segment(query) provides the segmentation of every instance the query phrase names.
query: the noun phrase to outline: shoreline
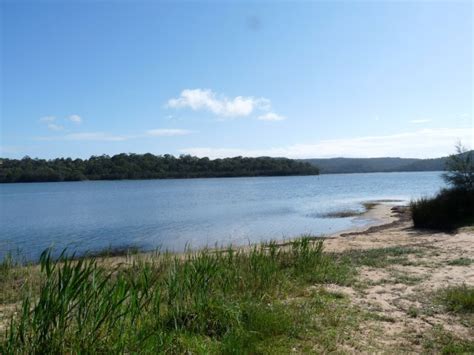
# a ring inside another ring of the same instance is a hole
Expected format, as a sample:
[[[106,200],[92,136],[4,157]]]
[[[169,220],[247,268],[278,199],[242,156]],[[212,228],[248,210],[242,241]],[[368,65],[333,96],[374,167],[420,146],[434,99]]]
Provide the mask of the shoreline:
[[[306,235],[294,235],[294,236],[257,241],[246,244],[233,244],[218,246],[208,246],[192,248],[189,250],[175,251],[155,249],[141,249],[137,246],[131,245],[124,247],[111,247],[88,252],[84,254],[76,255],[73,259],[79,260],[83,259],[94,258],[101,261],[110,260],[114,262],[120,261],[125,262],[126,259],[132,259],[136,257],[147,257],[155,255],[158,253],[180,256],[188,254],[196,254],[203,251],[214,252],[222,252],[230,248],[234,250],[249,250],[257,246],[272,243],[279,247],[288,245]],[[364,233],[369,231],[374,228],[385,228],[397,222],[399,216],[392,214],[393,208],[404,208],[394,204],[404,201],[398,200],[368,200],[361,203],[366,210],[362,212],[350,211],[352,220],[356,221],[353,226],[333,232],[317,235],[308,234],[307,236],[315,240],[324,240],[341,236]],[[35,260],[25,260],[18,265],[39,265],[39,259]],[[335,219],[340,218],[347,218],[348,216],[341,217],[326,217]],[[363,222],[358,226],[357,222]]]
[[[313,242],[321,240],[325,241],[357,235],[361,235],[372,232],[376,230],[382,230],[390,228],[398,224],[402,220],[406,220],[407,215],[406,206],[394,205],[395,201],[367,201],[362,204],[370,205],[363,213],[352,218],[362,220],[370,221],[361,226],[355,226],[335,232],[330,234],[310,237]],[[285,239],[271,239],[267,241],[256,242],[245,245],[232,245],[220,247],[208,247],[176,252],[170,251],[157,251],[160,253],[183,258],[187,255],[196,255],[202,252],[220,253],[225,252],[230,249],[234,251],[242,251],[247,252],[255,248],[272,242],[276,247],[285,248],[291,245],[293,241],[300,239],[302,236],[300,235]],[[111,265],[125,264],[132,263],[134,259],[151,258],[156,255],[157,250],[151,250],[147,251],[139,251],[132,253],[125,251],[120,255],[91,255],[77,258],[82,259],[90,257],[94,257],[101,262]],[[397,200],[396,202],[402,202]]]
[[[313,318],[333,322],[333,311],[341,317],[334,329],[338,335],[330,349],[345,353],[388,352],[440,352],[453,344],[466,352],[474,348],[474,316],[470,313],[457,313],[451,311],[437,301],[450,289],[470,291],[474,285],[474,226],[462,228],[453,233],[414,229],[408,208],[379,202],[356,218],[372,219],[372,223],[322,237],[315,237],[308,242],[314,246],[320,240],[324,240],[322,252],[332,267],[346,265],[333,273],[333,278],[294,283],[286,292],[273,294],[272,298],[266,301],[279,307],[293,317],[302,304]],[[0,334],[7,330],[9,317],[19,311],[21,290],[18,281],[27,282],[40,282],[40,265],[14,266],[10,271],[11,279],[8,287],[3,288],[3,300],[0,304]],[[150,252],[121,256],[96,256],[98,267],[116,272],[143,267],[148,262],[153,263],[163,256],[166,265],[167,255],[159,255]],[[317,337],[322,329],[316,328],[315,334],[293,339],[297,353],[304,353],[324,343]],[[169,253],[179,264],[199,260],[198,250],[185,253]],[[292,239],[274,244],[285,261],[287,256],[293,255]],[[248,251],[259,247],[258,243],[232,249],[246,261],[249,256]],[[313,307],[315,301],[329,298],[334,300],[322,308]],[[225,249],[205,249],[209,258]],[[270,255],[263,247],[256,252],[260,255]],[[338,281],[340,273],[346,273],[347,281]],[[289,275],[277,273],[277,279],[284,278]],[[321,268],[318,272],[327,272],[332,269]],[[305,275],[311,278],[314,274],[312,270]],[[327,306],[331,313],[326,313]],[[234,267],[242,267],[241,263]]]

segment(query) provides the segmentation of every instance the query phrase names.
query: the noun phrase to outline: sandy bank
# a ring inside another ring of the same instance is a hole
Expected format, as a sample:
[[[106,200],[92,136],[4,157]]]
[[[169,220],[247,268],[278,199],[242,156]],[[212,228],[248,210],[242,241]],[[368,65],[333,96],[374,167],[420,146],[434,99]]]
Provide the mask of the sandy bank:
[[[390,206],[378,205],[370,213],[387,222],[376,227],[371,227],[363,231],[354,231],[336,234],[325,241],[325,250],[329,252],[346,252],[352,250],[364,250],[393,247],[406,248],[413,251],[398,263],[392,264],[385,268],[365,266],[359,269],[359,277],[360,287],[344,287],[333,285],[327,288],[346,294],[354,305],[375,313],[387,321],[368,321],[361,330],[361,334],[372,340],[373,344],[366,344],[379,349],[394,346],[399,349],[403,349],[403,344],[408,341],[412,343],[410,347],[411,351],[422,348],[416,346],[416,339],[435,329],[443,329],[469,341],[474,341],[474,318],[472,314],[463,319],[451,313],[441,312],[432,304],[431,300],[436,291],[446,287],[462,285],[474,286],[474,227],[467,227],[450,234],[426,230],[414,229],[407,211],[397,209],[393,210]]]

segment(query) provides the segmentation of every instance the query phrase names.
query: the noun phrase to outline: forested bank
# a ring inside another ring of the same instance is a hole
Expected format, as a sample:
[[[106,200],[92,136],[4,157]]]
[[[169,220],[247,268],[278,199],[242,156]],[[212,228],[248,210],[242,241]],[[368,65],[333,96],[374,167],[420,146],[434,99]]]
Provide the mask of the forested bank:
[[[27,158],[19,159],[0,159],[0,183],[19,182],[45,182],[95,180],[144,179],[181,178],[224,177],[267,176],[310,175],[317,175],[319,172],[318,168],[308,163],[284,158],[273,158],[267,157],[249,158],[239,157],[220,159],[199,158],[187,155],[176,157],[169,155],[158,156],[151,154],[118,154],[111,157],[107,155],[97,156],[92,156],[88,159],[81,159],[61,158],[49,160]]]

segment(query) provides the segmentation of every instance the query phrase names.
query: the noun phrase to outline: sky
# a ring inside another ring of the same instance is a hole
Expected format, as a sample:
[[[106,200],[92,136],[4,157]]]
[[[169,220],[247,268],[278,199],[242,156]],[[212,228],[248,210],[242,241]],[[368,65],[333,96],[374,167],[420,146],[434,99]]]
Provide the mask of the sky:
[[[26,155],[40,158],[73,157],[121,153],[186,154],[215,158],[233,156],[274,156],[294,158],[356,157],[402,157],[433,158],[453,153],[456,141],[473,148],[473,5],[471,1],[309,1],[305,2],[229,1],[43,1],[3,0],[0,5],[1,39],[0,157],[20,158]]]

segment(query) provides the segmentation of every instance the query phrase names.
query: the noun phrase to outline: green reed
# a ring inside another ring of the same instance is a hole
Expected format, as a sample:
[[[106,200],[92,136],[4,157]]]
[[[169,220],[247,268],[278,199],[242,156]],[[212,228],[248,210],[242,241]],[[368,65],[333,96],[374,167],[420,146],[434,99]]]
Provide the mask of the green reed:
[[[42,279],[38,292],[23,296],[21,308],[17,315],[13,316],[4,337],[0,342],[0,353],[137,352],[166,352],[177,353],[187,351],[204,352],[254,352],[260,342],[273,337],[297,337],[297,329],[303,318],[294,319],[287,308],[275,301],[291,291],[298,285],[320,283],[345,283],[351,277],[348,266],[323,252],[323,242],[305,236],[284,247],[271,243],[259,245],[245,251],[231,249],[216,251],[207,250],[183,255],[157,254],[151,257],[134,256],[133,262],[107,268],[94,257],[75,260],[64,253],[55,261],[48,250],[43,253],[40,260]]]

